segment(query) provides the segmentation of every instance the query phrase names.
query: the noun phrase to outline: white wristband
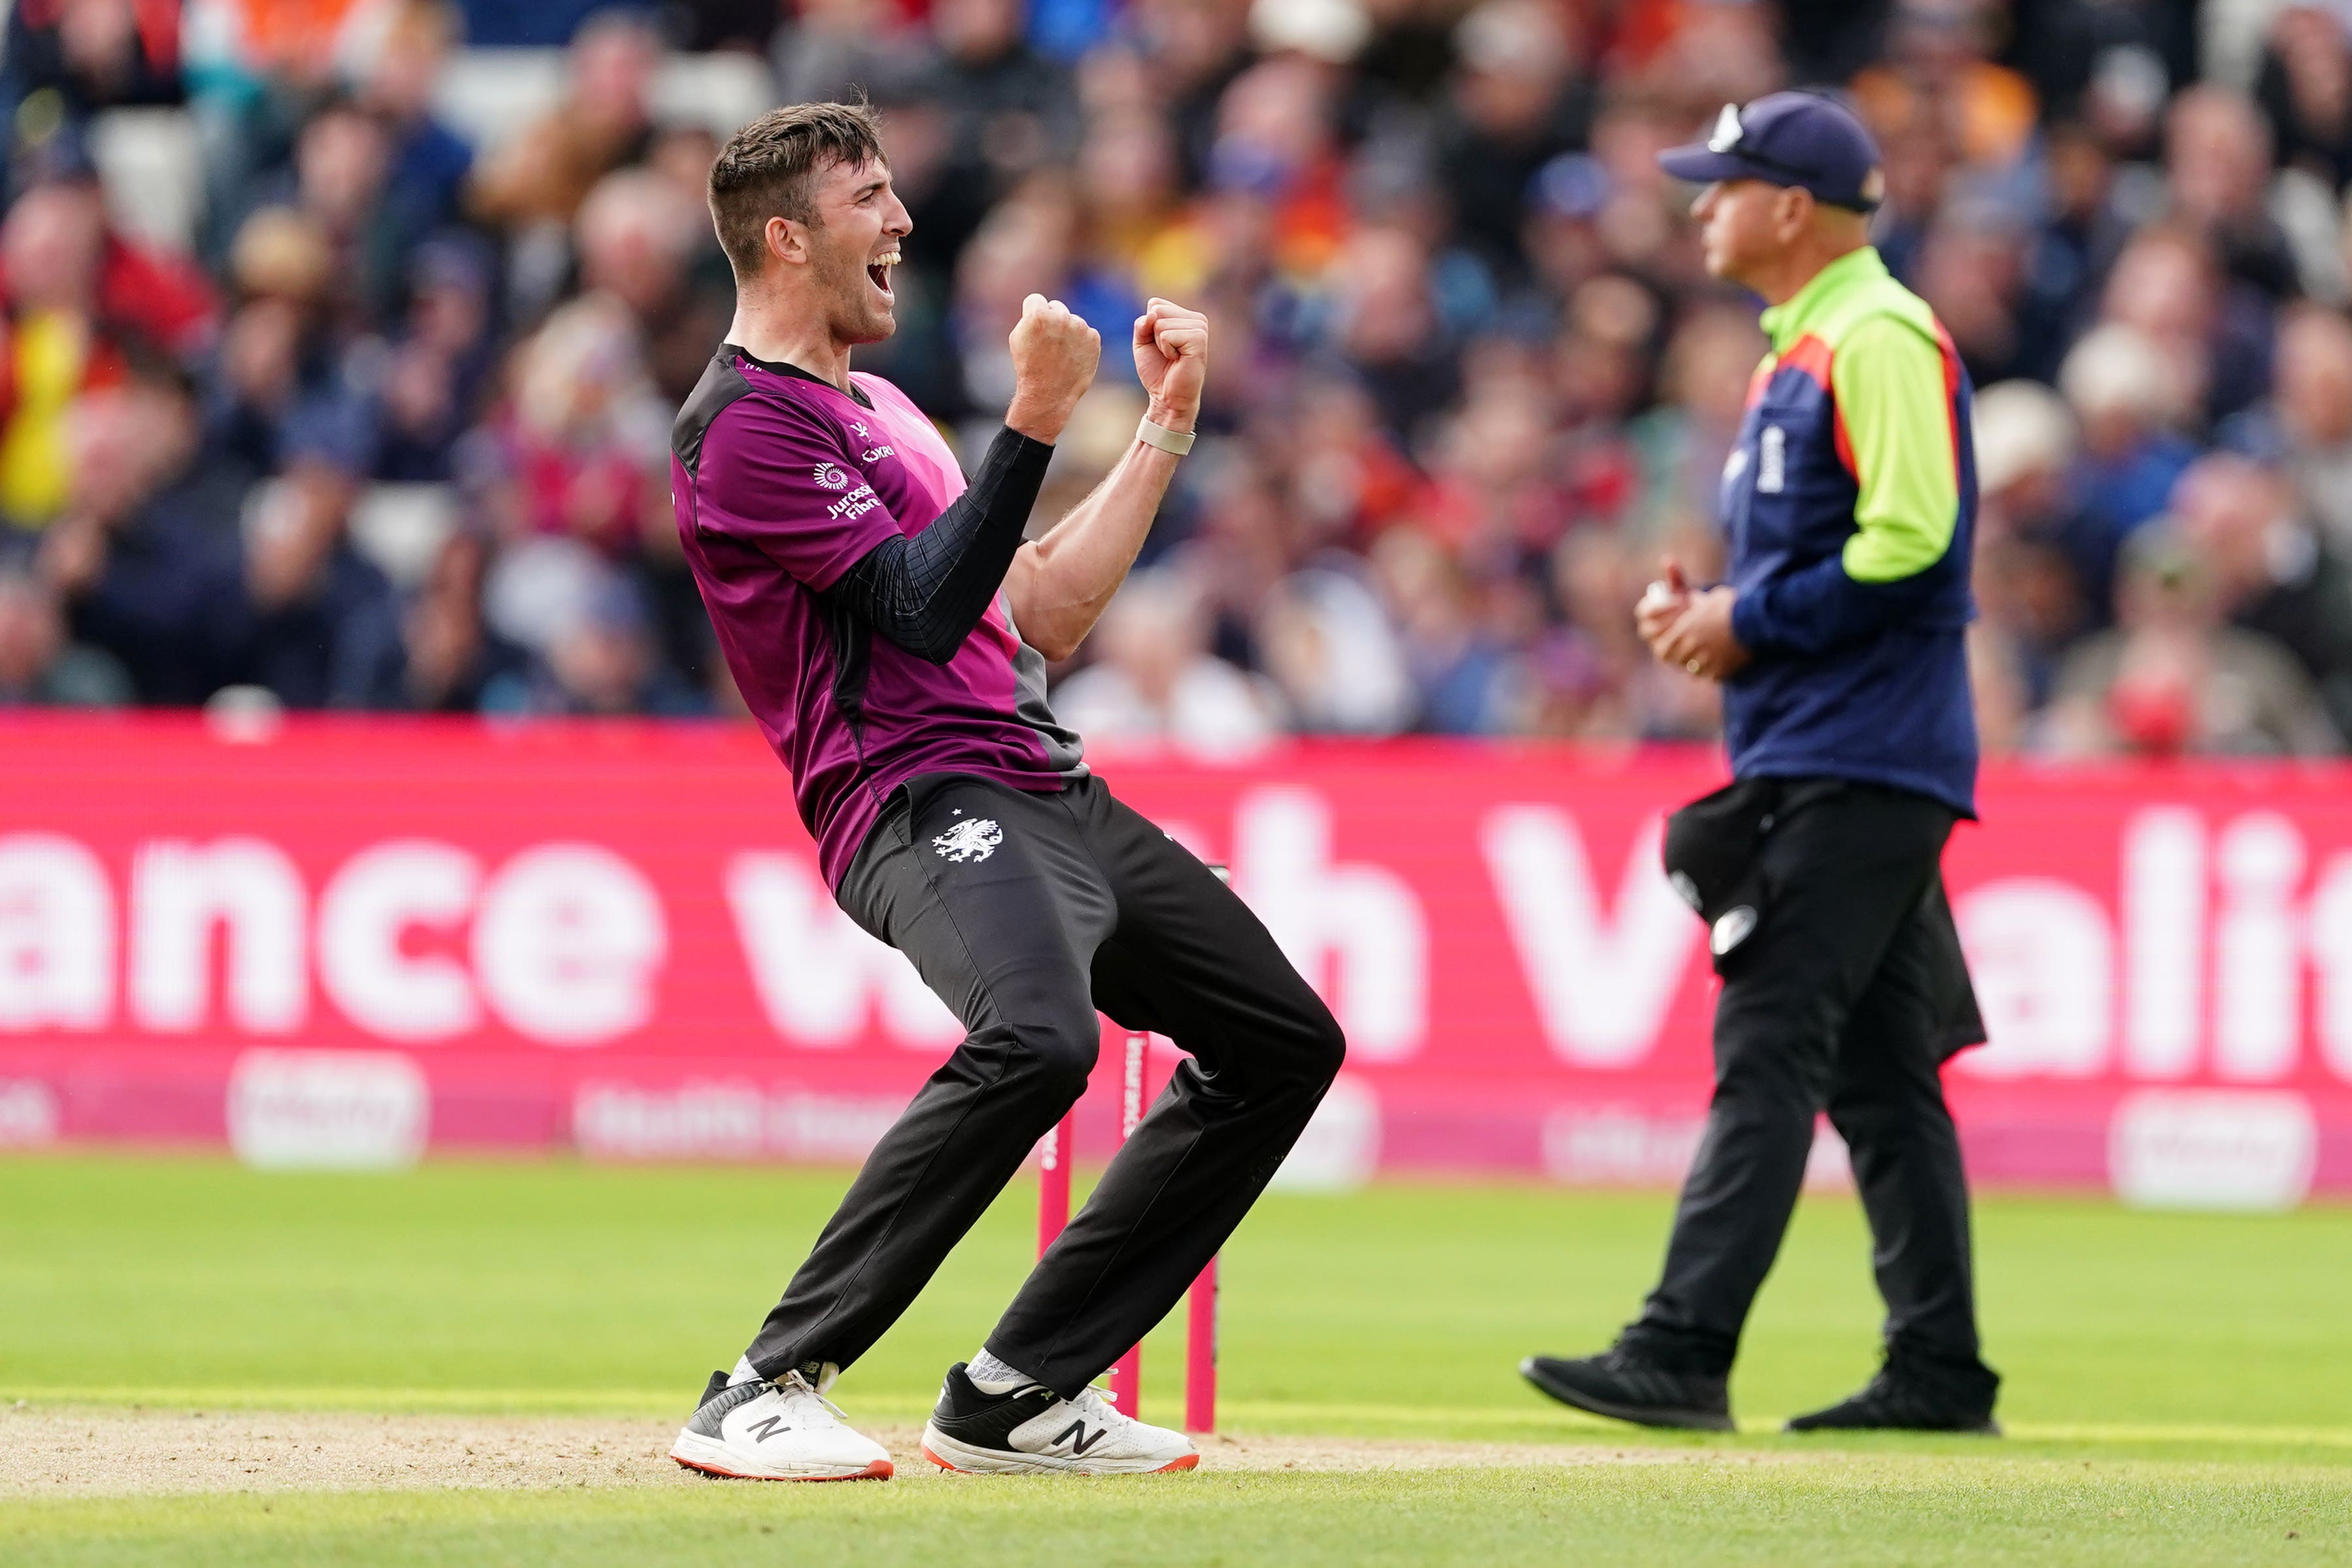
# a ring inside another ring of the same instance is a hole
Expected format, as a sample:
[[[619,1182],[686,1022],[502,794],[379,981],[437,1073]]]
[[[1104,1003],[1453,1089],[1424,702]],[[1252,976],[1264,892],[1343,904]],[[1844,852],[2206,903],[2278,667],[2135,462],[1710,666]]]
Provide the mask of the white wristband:
[[[1139,422],[1136,438],[1143,443],[1179,457],[1185,456],[1192,448],[1196,439],[1193,432],[1175,432],[1146,418]]]

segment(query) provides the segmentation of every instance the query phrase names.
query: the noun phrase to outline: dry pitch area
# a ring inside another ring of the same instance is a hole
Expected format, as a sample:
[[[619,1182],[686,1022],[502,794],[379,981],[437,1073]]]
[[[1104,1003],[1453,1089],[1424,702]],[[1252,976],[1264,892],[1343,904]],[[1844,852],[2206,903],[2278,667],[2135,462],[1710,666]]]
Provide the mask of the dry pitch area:
[[[675,1422],[609,1418],[135,1409],[23,1405],[0,1411],[0,1499],[465,1489],[736,1487],[687,1471],[666,1458]],[[1608,1465],[1804,1463],[1807,1456],[1602,1447],[1440,1443],[1321,1437],[1212,1436],[1201,1438],[1204,1471],[1333,1473]],[[870,1428],[892,1453],[899,1482],[971,1481],[944,1476],[918,1452],[919,1427],[898,1426]]]
[[[900,1479],[848,1486],[780,1486],[705,1480],[666,1459],[670,1421],[629,1417],[212,1411],[30,1403],[0,1408],[0,1559],[15,1568],[487,1564],[551,1568],[800,1562],[1006,1568],[1045,1561],[1231,1568],[1641,1563],[1949,1564],[1949,1568],[2352,1563],[2352,1490],[2336,1467],[2025,1458],[1982,1443],[1961,1454],[1674,1448],[1631,1444],[1514,1444],[1223,1435],[1206,1441],[1201,1469],[1171,1477],[1003,1479],[942,1477],[915,1454],[915,1427],[879,1428],[900,1464]]]
[[[1784,1438],[1774,1418],[1844,1394],[1869,1374],[1876,1324],[1865,1237],[1851,1200],[1808,1200],[1760,1305],[1732,1390],[1738,1436],[1653,1435],[1576,1418],[1519,1383],[1518,1358],[1604,1344],[1654,1276],[1672,1195],[1454,1185],[1382,1186],[1345,1199],[1274,1195],[1226,1250],[1222,1435],[1192,1473],[1100,1479],[942,1478],[912,1451],[942,1367],[971,1351],[1029,1267],[1034,1189],[1019,1182],[843,1388],[844,1405],[901,1459],[891,1483],[783,1487],[698,1479],[663,1457],[685,1406],[774,1292],[836,1200],[847,1173],[434,1163],[399,1177],[258,1174],[215,1160],[0,1159],[0,1563],[8,1568],[518,1565],[521,1568],[701,1568],[775,1563],[1192,1568],[1515,1568],[1517,1563],[2091,1568],[2352,1562],[2352,1209],[2258,1217],[2137,1215],[2094,1204],[1991,1197],[1979,1211],[1985,1312],[2011,1438]],[[1181,1329],[1146,1348],[1146,1415],[1180,1409]]]

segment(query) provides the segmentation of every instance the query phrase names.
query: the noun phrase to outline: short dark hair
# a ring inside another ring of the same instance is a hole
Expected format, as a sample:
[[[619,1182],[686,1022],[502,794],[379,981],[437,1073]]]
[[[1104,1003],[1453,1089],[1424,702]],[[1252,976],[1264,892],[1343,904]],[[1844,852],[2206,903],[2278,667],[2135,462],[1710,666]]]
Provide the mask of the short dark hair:
[[[868,102],[801,103],[770,111],[743,127],[726,144],[711,167],[707,194],[718,237],[740,284],[758,278],[765,251],[765,228],[770,218],[779,216],[812,226],[818,221],[813,195],[817,177],[835,164],[857,165],[884,160],[879,116]]]

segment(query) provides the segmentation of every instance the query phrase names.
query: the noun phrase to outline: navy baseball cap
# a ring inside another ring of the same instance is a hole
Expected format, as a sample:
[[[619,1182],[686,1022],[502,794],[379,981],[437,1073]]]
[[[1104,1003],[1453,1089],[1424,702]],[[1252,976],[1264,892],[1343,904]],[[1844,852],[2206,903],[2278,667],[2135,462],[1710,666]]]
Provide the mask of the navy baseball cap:
[[[1806,189],[1822,203],[1865,213],[1874,209],[1883,196],[1885,181],[1877,146],[1867,130],[1851,110],[1829,98],[1810,92],[1782,91],[1760,98],[1745,106],[1725,105],[1706,142],[1661,153],[1659,165],[1676,178],[1700,184],[1747,178]]]

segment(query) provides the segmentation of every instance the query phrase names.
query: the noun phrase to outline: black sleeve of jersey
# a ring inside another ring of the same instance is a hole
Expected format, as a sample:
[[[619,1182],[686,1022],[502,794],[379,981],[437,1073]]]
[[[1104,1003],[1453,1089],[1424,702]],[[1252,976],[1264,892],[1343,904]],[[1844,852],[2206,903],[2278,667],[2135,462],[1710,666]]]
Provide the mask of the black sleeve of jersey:
[[[1006,427],[999,431],[967,489],[919,534],[887,538],[855,563],[829,590],[896,646],[937,665],[950,662],[1002,587],[1035,500],[1054,447]]]

